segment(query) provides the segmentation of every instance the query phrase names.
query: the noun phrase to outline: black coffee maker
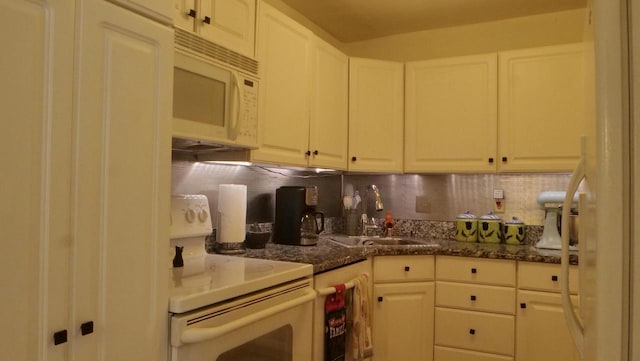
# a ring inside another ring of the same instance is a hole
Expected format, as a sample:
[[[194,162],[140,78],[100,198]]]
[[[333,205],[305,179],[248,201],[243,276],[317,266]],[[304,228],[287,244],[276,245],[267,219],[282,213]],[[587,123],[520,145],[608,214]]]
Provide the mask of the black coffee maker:
[[[324,213],[316,211],[318,200],[318,189],[314,186],[302,187],[304,186],[284,186],[276,189],[276,196],[275,219],[273,237],[273,243],[292,245],[316,245],[318,238],[318,234],[324,230]]]

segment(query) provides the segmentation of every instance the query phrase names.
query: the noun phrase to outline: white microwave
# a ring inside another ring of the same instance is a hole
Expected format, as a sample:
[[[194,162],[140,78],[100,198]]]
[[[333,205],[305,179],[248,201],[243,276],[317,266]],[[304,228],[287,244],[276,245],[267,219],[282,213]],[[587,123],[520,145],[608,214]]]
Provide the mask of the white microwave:
[[[174,60],[173,113],[173,136],[247,148],[257,148],[258,118],[258,79],[253,77],[193,51],[176,48]]]

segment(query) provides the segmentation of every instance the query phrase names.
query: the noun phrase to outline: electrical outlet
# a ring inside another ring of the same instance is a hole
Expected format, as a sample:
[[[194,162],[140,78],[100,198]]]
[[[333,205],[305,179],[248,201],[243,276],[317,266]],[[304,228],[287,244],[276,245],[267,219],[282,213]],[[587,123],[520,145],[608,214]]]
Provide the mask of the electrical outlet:
[[[505,202],[504,191],[505,190],[497,188],[493,190],[494,206],[494,213],[504,213],[505,211]]]

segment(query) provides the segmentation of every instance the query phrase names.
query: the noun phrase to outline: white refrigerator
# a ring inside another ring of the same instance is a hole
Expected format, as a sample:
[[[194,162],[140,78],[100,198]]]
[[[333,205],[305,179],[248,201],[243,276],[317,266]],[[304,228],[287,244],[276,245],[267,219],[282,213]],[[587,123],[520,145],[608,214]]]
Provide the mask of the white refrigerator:
[[[640,0],[590,0],[591,11],[586,23],[586,39],[594,45],[594,56],[585,63],[595,68],[595,83],[587,79],[586,90],[593,94],[594,119],[588,127],[583,145],[583,159],[574,176],[584,169],[583,191],[580,206],[580,269],[581,273],[580,310],[577,320],[572,319],[572,306],[565,302],[565,315],[583,360],[592,361],[640,360],[640,160],[640,57]]]

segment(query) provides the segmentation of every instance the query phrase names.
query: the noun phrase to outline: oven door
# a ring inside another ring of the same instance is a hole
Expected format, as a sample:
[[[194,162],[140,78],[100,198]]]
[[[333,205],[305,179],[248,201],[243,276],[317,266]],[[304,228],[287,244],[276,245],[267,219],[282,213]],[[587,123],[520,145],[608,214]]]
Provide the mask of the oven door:
[[[171,361],[234,361],[245,360],[268,361],[311,361],[312,319],[313,301],[316,295],[309,279],[286,285],[187,313],[171,315]]]

